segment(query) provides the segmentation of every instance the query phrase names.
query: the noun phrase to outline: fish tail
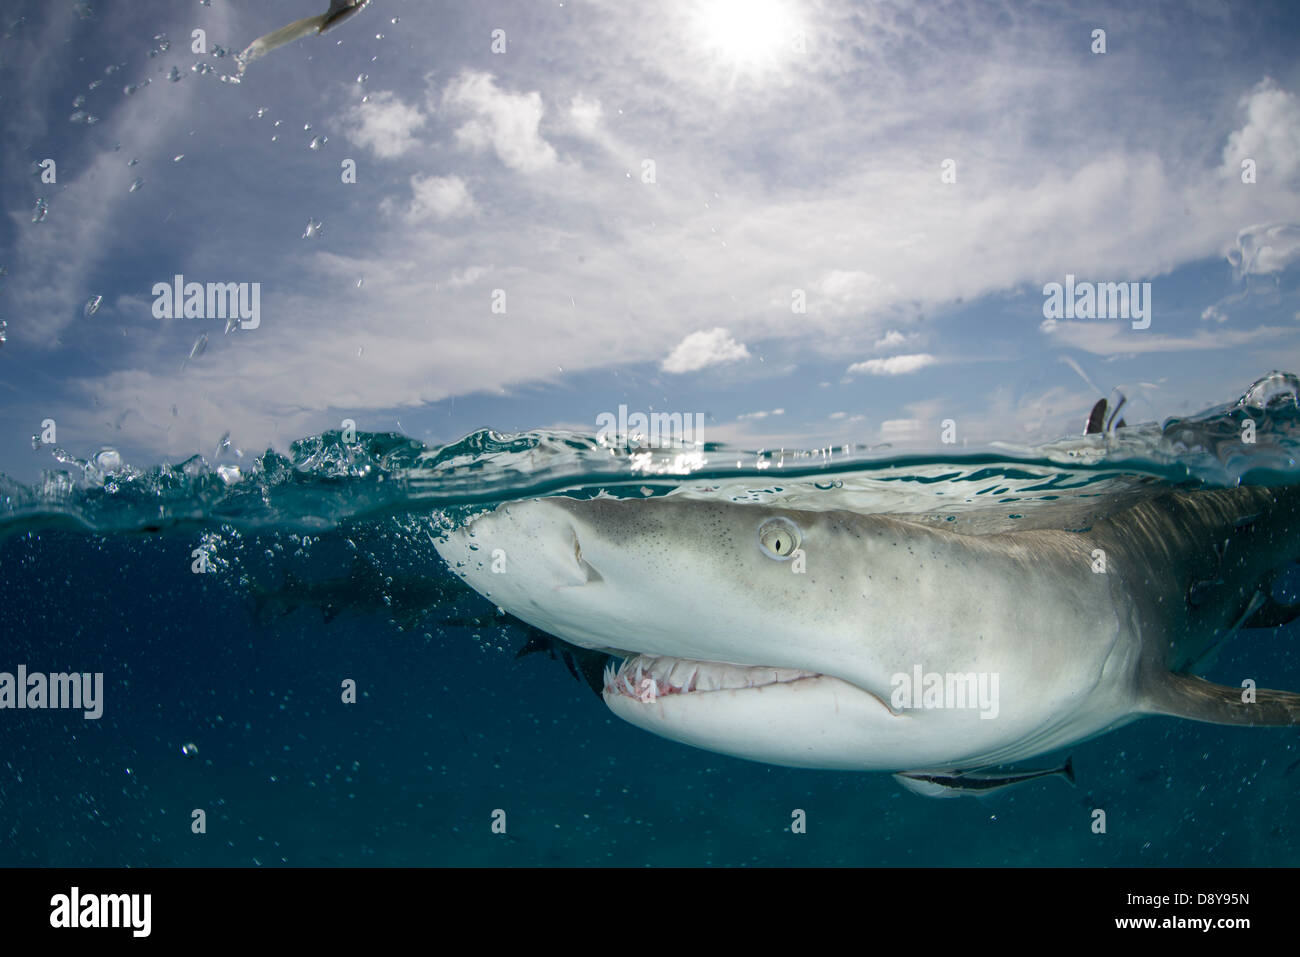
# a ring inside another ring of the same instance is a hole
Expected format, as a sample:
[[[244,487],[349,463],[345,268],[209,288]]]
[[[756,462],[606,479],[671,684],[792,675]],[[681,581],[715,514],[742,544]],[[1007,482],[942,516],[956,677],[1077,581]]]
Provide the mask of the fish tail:
[[[308,34],[320,32],[326,21],[328,15],[318,15],[293,22],[254,40],[237,58],[241,73],[248,64],[277,48]]]

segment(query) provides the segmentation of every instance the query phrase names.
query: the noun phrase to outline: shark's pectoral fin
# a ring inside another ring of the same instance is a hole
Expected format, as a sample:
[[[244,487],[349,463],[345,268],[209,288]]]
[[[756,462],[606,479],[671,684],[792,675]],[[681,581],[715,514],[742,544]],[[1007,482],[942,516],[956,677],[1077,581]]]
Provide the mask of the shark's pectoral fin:
[[[1143,709],[1145,713],[1167,715],[1223,725],[1256,726],[1290,726],[1300,724],[1300,694],[1245,686],[1237,688],[1219,685],[1191,675],[1167,673],[1147,687]]]

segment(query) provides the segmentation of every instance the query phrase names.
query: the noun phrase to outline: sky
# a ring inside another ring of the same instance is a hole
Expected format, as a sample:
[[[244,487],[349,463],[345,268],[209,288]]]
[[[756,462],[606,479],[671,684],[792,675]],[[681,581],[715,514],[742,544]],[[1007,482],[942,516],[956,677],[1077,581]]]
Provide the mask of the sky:
[[[360,431],[399,431],[430,444],[451,442],[478,428],[595,430],[602,412],[702,413],[706,439],[749,449],[935,443],[949,418],[961,444],[1044,441],[1079,431],[1095,399],[1121,388],[1129,423],[1182,415],[1232,400],[1272,368],[1300,373],[1300,10],[1290,3],[1008,4],[700,0],[437,3],[378,0],[345,21],[240,66],[235,54],[286,22],[324,12],[324,0],[6,2],[0,17],[0,472],[27,483],[58,463],[31,440],[53,419],[57,446],[83,457],[111,447],[137,467],[215,454],[222,439],[253,454],[354,421]],[[258,283],[258,319],[245,328],[214,315],[160,318],[157,287],[156,283]],[[1049,318],[1047,287],[1070,283],[1137,283],[1147,317]]]

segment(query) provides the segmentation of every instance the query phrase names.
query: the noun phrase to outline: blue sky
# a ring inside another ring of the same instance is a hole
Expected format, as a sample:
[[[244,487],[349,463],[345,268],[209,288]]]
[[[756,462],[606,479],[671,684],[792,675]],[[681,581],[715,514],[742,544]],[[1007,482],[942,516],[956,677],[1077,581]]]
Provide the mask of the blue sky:
[[[110,445],[136,466],[213,453],[222,435],[254,453],[355,419],[358,427],[446,443],[478,427],[596,429],[597,415],[619,409],[706,414],[707,438],[753,448],[854,442],[934,445],[942,419],[954,418],[961,442],[1047,440],[1079,429],[1090,404],[1114,386],[1127,392],[1129,422],[1191,412],[1233,398],[1268,369],[1300,370],[1300,14],[1292,4],[1006,5],[752,1],[444,3],[379,0],[326,34],[304,38],[238,70],[234,55],[262,33],[324,9],[320,2],[58,2],[6,3],[0,47],[1,264],[0,471],[28,482],[55,462],[30,439],[52,417],[59,445],[82,457]],[[152,286],[179,274],[191,282],[260,282],[260,326],[226,333],[220,319],[154,319]],[[1090,282],[1151,282],[1150,328],[1115,319],[1045,322],[1043,286],[1071,275]],[[40,163],[53,158],[58,181],[42,183]],[[1095,29],[1105,30],[1106,53],[1093,53]],[[346,159],[356,163],[356,183],[341,181]],[[193,30],[205,31],[205,52],[191,50]]]

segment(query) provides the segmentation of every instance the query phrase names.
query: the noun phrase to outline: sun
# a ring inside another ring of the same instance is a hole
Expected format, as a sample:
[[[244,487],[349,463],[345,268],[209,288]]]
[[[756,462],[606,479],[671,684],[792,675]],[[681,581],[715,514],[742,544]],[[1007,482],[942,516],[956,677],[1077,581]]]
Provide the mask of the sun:
[[[775,65],[793,51],[798,41],[797,24],[788,4],[779,0],[701,0],[695,24],[700,41],[735,68],[758,69]]]

